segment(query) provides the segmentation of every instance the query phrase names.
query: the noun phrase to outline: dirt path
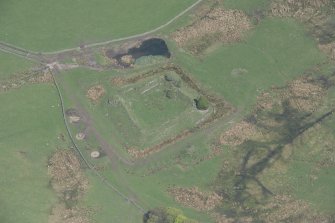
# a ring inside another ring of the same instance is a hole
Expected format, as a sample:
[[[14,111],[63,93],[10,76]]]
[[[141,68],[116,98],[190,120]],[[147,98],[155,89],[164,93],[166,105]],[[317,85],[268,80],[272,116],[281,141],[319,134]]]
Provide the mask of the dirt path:
[[[135,164],[131,161],[122,157],[123,156],[119,155],[117,149],[115,148],[106,141],[101,135],[94,125],[94,122],[88,112],[78,103],[75,106],[76,111],[78,112],[80,116],[83,121],[85,128],[85,132],[89,137],[93,137],[97,139],[99,145],[103,151],[109,158],[114,168],[118,167],[117,166],[118,161],[120,161],[124,164],[130,166]]]

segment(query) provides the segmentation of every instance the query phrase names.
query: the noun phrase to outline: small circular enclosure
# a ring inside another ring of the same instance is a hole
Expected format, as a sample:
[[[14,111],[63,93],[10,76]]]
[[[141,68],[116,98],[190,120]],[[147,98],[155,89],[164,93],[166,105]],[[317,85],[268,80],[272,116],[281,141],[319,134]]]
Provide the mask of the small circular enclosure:
[[[76,139],[80,141],[85,139],[85,134],[83,133],[79,133],[77,134],[76,135]]]
[[[91,157],[96,159],[100,157],[100,152],[98,151],[93,151],[93,153],[92,151],[90,155]]]

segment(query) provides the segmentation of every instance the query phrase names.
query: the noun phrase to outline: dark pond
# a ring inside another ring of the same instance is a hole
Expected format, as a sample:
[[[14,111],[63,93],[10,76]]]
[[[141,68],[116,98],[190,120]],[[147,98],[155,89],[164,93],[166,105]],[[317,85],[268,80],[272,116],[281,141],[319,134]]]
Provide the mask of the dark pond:
[[[135,59],[137,59],[143,56],[158,56],[158,55],[170,58],[171,55],[168,48],[166,43],[164,40],[157,38],[154,38],[143,41],[139,48],[132,48],[128,50],[128,54],[133,56],[132,57]]]
[[[136,60],[142,57],[147,56],[163,56],[167,58],[171,58],[171,54],[168,48],[166,43],[163,39],[157,38],[152,38],[150,39],[145,40],[137,47],[135,47],[128,49],[127,53],[118,54],[112,56],[112,51],[109,55],[113,58],[120,62],[119,63],[124,65],[120,59],[124,56],[131,55],[134,60]]]

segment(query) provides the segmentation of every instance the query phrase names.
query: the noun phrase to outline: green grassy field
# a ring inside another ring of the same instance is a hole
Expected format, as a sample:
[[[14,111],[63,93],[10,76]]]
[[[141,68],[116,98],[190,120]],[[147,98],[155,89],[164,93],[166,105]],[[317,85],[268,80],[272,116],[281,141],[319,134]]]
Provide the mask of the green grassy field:
[[[46,223],[51,210],[51,206],[58,200],[49,184],[49,179],[47,165],[48,157],[58,148],[64,148],[67,144],[56,137],[65,132],[64,128],[59,110],[58,99],[54,88],[47,85],[32,85],[21,88],[22,89],[0,94],[0,114],[1,112],[0,120],[1,124],[0,129],[0,149],[2,154],[0,158],[0,201],[0,222],[15,223],[19,222]]]
[[[144,1],[128,0],[121,1],[113,0],[103,0],[98,3],[87,0],[68,3],[66,0],[56,1],[48,0],[43,2],[36,0],[31,0],[27,1],[2,1],[0,4],[1,11],[0,16],[0,28],[2,31],[0,35],[0,40],[7,42],[29,49],[37,51],[47,51],[58,50],[71,47],[76,47],[83,43],[90,43],[104,41],[136,34],[148,31],[162,25],[192,4],[196,0],[190,0],[178,1],[179,0],[166,1],[142,0]]]
[[[265,20],[254,29],[246,40],[240,43],[220,47],[200,60],[196,59],[184,54],[178,54],[175,59],[189,69],[195,77],[209,89],[222,95],[227,100],[237,107],[248,107],[255,103],[256,97],[261,91],[267,89],[273,85],[280,85],[293,78],[301,74],[307,69],[318,63],[327,60],[325,56],[317,49],[316,44],[311,38],[307,37],[302,26],[292,20],[280,19],[275,18]]]
[[[0,73],[0,82],[2,78],[3,79],[6,79],[15,73],[23,71],[32,66],[34,63],[21,58],[19,58],[13,55],[1,52],[0,53],[0,68],[1,66]]]
[[[281,208],[266,209],[277,195],[289,196],[292,202],[303,201],[321,216],[334,215],[335,198],[334,131],[334,114],[317,124],[309,126],[308,131],[298,134],[302,126],[332,109],[334,105],[335,91],[333,86],[322,94],[323,102],[309,114],[290,108],[292,113],[285,113],[284,101],[258,113],[253,109],[261,92],[272,91],[273,100],[278,100],[271,86],[284,86],[291,80],[304,74],[306,70],[316,78],[316,82],[334,75],[334,63],[318,50],[316,42],[307,34],[303,25],[291,19],[275,18],[265,18],[249,32],[243,41],[227,45],[215,43],[202,55],[190,55],[182,49],[178,49],[171,39],[167,40],[173,56],[170,61],[186,70],[206,92],[217,94],[235,107],[236,111],[200,129],[193,129],[190,135],[145,158],[130,162],[132,158],[125,149],[132,147],[139,149],[148,148],[185,130],[195,126],[197,122],[213,111],[212,106],[207,113],[196,111],[193,100],[201,94],[191,88],[173,71],[165,71],[132,83],[111,85],[111,79],[116,77],[129,78],[159,68],[168,63],[167,59],[159,57],[145,57],[137,61],[134,68],[98,72],[83,68],[55,72],[65,103],[65,109],[74,108],[86,114],[85,118],[92,132],[88,131],[85,140],[75,140],[84,155],[109,182],[125,195],[134,200],[146,211],[158,207],[175,207],[199,222],[214,223],[213,213],[228,213],[240,222],[239,217],[252,216],[255,222],[264,222],[261,218]],[[19,88],[0,93],[0,152],[0,223],[47,223],[53,206],[59,201],[49,182],[48,159],[57,149],[68,149],[71,145],[66,133],[56,88],[50,83],[44,84],[27,84]],[[28,0],[24,2],[1,2],[0,7],[4,9],[0,16],[0,39],[20,46],[39,51],[55,50],[90,42],[100,41],[138,33],[160,26],[196,0],[176,1],[131,0],[91,2],[84,0],[70,4],[64,0],[55,2],[47,1]],[[87,190],[77,205],[87,211],[92,222],[141,223],[144,214],[100,180],[91,170],[82,168],[89,182]],[[203,191],[220,192],[224,197],[222,204],[212,211],[198,211],[178,203],[167,191],[172,187],[197,187]],[[237,146],[222,145],[219,139],[223,132],[246,117],[263,133]],[[0,52],[0,82],[15,73],[30,69],[35,64]],[[269,1],[263,0],[226,0],[222,4],[228,8],[240,9],[247,12],[266,7]],[[86,95],[88,88],[99,84],[105,88],[105,95],[97,102],[90,101]],[[111,154],[102,153],[102,158],[92,159],[89,152],[102,149],[102,139],[108,144]],[[69,124],[73,135],[87,129],[84,121],[77,124]],[[184,17],[161,33],[167,34],[180,24],[186,24],[189,17]],[[279,154],[278,158],[271,158],[271,149]],[[291,204],[285,204],[287,212],[291,213]],[[172,76],[175,81],[168,81],[165,75]],[[108,63],[101,57],[98,61],[102,64]],[[267,194],[261,184],[272,193]],[[304,212],[298,218],[311,213]],[[169,90],[171,98],[166,97]]]

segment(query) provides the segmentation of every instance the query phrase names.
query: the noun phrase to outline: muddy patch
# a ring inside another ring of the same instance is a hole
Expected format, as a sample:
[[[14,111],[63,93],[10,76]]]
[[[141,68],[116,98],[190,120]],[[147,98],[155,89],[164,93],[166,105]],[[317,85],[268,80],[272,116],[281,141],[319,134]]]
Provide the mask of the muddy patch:
[[[117,65],[124,67],[131,67],[136,61],[138,59],[142,57],[149,56],[162,56],[167,58],[171,58],[171,54],[166,43],[163,39],[157,38],[151,38],[149,39],[148,39],[138,43],[134,46],[128,49],[127,52],[123,53],[117,53],[113,50],[109,50],[106,52],[106,56],[117,63]]]

